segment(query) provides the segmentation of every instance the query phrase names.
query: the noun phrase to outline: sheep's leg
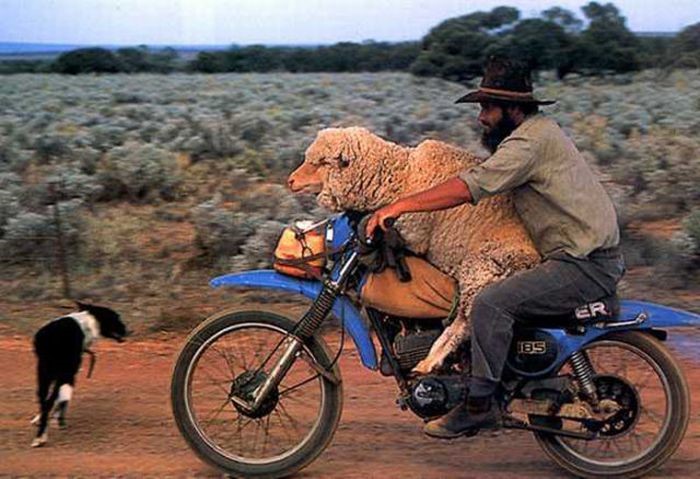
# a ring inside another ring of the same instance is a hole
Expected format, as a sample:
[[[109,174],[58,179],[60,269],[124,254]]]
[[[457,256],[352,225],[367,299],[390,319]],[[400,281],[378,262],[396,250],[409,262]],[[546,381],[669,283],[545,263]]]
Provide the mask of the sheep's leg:
[[[485,256],[470,256],[464,259],[458,272],[458,278],[460,286],[460,302],[458,315],[451,325],[447,327],[433,344],[426,358],[416,365],[412,371],[418,374],[428,374],[437,370],[442,366],[447,356],[469,337],[470,324],[469,317],[471,306],[475,297],[484,287],[493,282],[503,278],[509,274],[511,270],[503,268],[503,264]]]

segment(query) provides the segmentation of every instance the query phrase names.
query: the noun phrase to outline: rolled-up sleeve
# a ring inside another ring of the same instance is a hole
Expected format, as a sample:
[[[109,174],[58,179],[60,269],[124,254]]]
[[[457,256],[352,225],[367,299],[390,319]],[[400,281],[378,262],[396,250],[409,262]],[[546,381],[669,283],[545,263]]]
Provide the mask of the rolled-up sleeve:
[[[502,142],[492,156],[482,163],[459,174],[459,178],[463,180],[469,189],[474,205],[484,197],[493,195],[511,190],[527,182],[531,178],[534,163],[531,139],[517,136],[510,136]]]

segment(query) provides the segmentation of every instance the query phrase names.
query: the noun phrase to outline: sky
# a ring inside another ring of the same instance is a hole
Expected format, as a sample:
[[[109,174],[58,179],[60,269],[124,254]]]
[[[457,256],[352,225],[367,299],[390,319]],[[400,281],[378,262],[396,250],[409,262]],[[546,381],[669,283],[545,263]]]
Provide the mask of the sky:
[[[274,0],[0,0],[0,42],[123,45],[157,45],[300,44],[328,44],[344,41],[360,42],[365,40],[390,41],[418,40],[442,20],[480,10],[488,10],[501,5],[515,6],[523,17],[534,16],[551,6],[562,6],[583,17],[580,8],[588,0]],[[700,21],[700,0],[612,0],[627,19],[627,26],[634,31],[677,31],[686,26]]]

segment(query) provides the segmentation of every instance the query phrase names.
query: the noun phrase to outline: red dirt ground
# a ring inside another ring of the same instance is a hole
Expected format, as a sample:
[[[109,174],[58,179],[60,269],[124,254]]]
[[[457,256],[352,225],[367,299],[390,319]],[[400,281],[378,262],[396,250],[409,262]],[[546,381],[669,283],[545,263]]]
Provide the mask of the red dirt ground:
[[[153,336],[119,345],[105,341],[97,344],[98,359],[92,379],[85,379],[85,368],[81,371],[76,395],[69,411],[69,426],[66,430],[51,429],[49,445],[39,449],[29,448],[34,429],[28,424],[35,411],[34,359],[28,336],[14,334],[0,328],[0,383],[3,392],[0,413],[0,477],[221,477],[219,473],[200,461],[188,448],[175,427],[169,405],[169,380],[176,354],[184,339],[185,335]],[[566,475],[549,461],[529,433],[512,431],[482,434],[476,438],[442,442],[428,439],[421,434],[422,422],[410,413],[400,411],[394,404],[396,389],[394,382],[362,367],[353,348],[348,346],[341,361],[345,393],[344,414],[332,445],[312,464],[296,476],[303,478],[383,478],[560,477]],[[654,477],[698,477],[700,459],[700,363],[687,356],[682,359],[693,392],[691,424],[683,443],[675,455]]]

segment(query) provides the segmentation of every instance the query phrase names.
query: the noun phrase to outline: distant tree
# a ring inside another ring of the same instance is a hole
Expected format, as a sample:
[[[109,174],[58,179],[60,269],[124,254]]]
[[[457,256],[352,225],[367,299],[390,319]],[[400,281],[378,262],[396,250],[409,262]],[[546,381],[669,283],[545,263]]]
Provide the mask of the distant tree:
[[[171,47],[166,47],[161,50],[149,53],[148,58],[149,70],[158,73],[170,73],[176,69],[176,63],[178,56],[177,51]]]
[[[520,60],[525,63],[533,70],[554,69],[561,73],[561,77],[570,70],[571,56],[574,46],[574,38],[568,34],[562,26],[553,21],[534,18],[523,20],[504,33],[496,44],[489,49],[489,54],[496,53]]]
[[[542,12],[541,17],[548,21],[555,23],[564,29],[568,33],[579,33],[583,25],[583,21],[576,17],[574,13],[561,7],[552,7]]]
[[[121,64],[120,66],[120,70],[128,73],[141,72],[145,72],[150,70],[150,66],[148,55],[149,55],[147,46],[142,45],[136,48],[133,47],[121,48],[116,51],[116,55]]]
[[[103,48],[82,48],[61,54],[54,62],[52,67],[55,72],[66,74],[97,73],[115,73],[120,71],[120,63],[117,57],[110,51]]]
[[[234,72],[268,72],[282,69],[282,63],[277,49],[272,48],[268,48],[262,45],[253,45],[241,48],[231,48],[224,53],[224,65],[225,71]]]
[[[675,58],[674,65],[679,67],[700,68],[700,22],[684,28],[674,39],[672,46]]]
[[[588,26],[581,34],[579,38],[579,45],[581,56],[581,66],[594,73],[601,73],[606,71],[619,72],[637,71],[641,66],[639,56],[641,48],[639,40],[625,25],[626,20],[620,13],[616,6],[611,3],[603,4],[596,2],[591,2],[581,8],[590,22]]]
[[[267,47],[259,45],[240,48],[235,46],[224,52],[200,52],[188,66],[189,70],[208,73],[223,72],[263,72],[278,71],[301,72],[349,72],[372,71],[407,71],[420,52],[420,42],[406,42],[394,44],[383,42],[366,41],[362,43],[343,42],[332,45],[309,48],[301,47]]]
[[[678,58],[675,53],[671,54],[674,42],[674,38],[666,36],[645,36],[638,38],[640,46],[639,61],[642,69],[652,68],[667,67],[675,63]],[[700,64],[696,64],[695,67],[700,67]],[[675,52],[675,47],[673,50]]]
[[[190,70],[205,73],[218,73],[226,71],[225,66],[224,58],[221,53],[217,52],[202,51],[197,54],[194,60],[189,63],[188,68]]]
[[[411,72],[417,75],[428,76],[436,75],[453,81],[465,81],[481,75],[483,64],[488,54],[489,49],[496,41],[495,33],[499,30],[504,29],[518,20],[520,15],[517,9],[510,7],[498,7],[488,12],[476,12],[447,20],[432,29],[423,39],[423,50],[411,67]]]
[[[17,60],[8,60],[0,61],[0,74],[31,73],[46,73],[51,71],[51,61],[47,60],[30,60],[21,59]]]

